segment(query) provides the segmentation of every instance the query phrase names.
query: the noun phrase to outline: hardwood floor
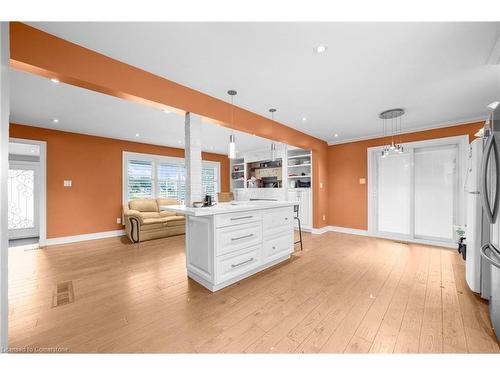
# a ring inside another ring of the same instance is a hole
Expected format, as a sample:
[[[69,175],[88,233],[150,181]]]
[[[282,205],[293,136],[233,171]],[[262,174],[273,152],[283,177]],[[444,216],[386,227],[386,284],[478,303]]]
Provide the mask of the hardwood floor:
[[[405,353],[458,352],[500,352],[488,315],[488,304],[470,292],[464,280],[464,263],[456,252],[445,249],[335,233],[314,236],[306,234],[304,251],[295,253],[291,260],[215,293],[211,293],[185,276],[184,236],[151,241],[136,245],[131,244],[124,238],[113,238],[52,247],[38,250],[10,250],[9,271],[9,346],[14,349],[23,347],[58,348],[72,352],[185,352],[308,353],[317,352],[336,353],[401,352]],[[75,302],[53,308],[52,301],[56,284],[72,280]]]

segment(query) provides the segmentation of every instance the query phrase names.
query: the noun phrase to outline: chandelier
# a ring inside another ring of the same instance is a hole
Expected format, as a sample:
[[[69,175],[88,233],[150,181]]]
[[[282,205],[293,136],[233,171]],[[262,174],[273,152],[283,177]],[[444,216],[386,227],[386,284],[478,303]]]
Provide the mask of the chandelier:
[[[391,140],[390,144],[384,146],[382,152],[382,157],[388,156],[386,155],[403,153],[403,147],[401,143],[401,135],[402,121],[401,117],[405,114],[405,110],[399,108],[384,111],[379,114],[379,118],[383,120],[383,133],[384,137],[389,136]]]

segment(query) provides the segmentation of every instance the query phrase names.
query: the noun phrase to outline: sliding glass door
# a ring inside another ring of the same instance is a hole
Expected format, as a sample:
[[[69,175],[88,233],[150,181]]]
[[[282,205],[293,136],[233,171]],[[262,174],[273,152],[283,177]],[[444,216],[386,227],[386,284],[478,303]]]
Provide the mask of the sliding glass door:
[[[378,231],[382,233],[389,233],[402,236],[408,236],[411,232],[411,223],[410,219],[411,205],[411,165],[410,154],[404,153],[383,157],[377,154],[377,168],[378,166],[377,187],[377,215]]]
[[[453,237],[453,226],[456,222],[458,177],[456,166],[458,149],[456,145],[450,145],[437,148],[418,148],[414,150],[415,180],[415,237],[427,239],[447,240],[451,241]]]
[[[462,178],[461,169],[465,164],[462,158],[468,143],[462,136],[437,140],[414,142],[405,145],[405,152],[401,154],[394,154],[382,157],[380,148],[373,148],[368,150],[369,162],[369,231],[377,235],[390,238],[439,242],[453,242],[454,225],[462,224],[463,195],[460,186]]]

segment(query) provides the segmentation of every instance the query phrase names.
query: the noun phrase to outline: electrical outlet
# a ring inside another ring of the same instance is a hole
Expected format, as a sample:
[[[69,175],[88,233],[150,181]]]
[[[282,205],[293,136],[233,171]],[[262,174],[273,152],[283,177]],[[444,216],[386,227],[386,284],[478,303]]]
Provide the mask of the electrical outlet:
[[[326,219],[326,215],[323,215],[322,218],[324,222]]]
[[[119,224],[121,224],[121,218],[120,217],[116,219],[116,223]]]
[[[366,179],[364,178],[360,178],[359,180],[359,184],[363,184],[362,185],[366,184]]]
[[[64,180],[63,185],[65,187],[72,187],[72,180]]]
[[[320,182],[320,188],[323,188],[323,184],[324,183]]]

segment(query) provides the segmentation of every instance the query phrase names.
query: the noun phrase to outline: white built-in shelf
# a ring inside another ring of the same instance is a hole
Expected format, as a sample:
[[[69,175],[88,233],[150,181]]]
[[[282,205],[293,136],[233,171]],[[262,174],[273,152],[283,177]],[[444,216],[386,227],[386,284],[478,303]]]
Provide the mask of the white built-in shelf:
[[[243,163],[236,163],[232,164],[232,166],[242,166],[245,164]]]
[[[288,165],[288,168],[292,168],[303,167],[311,166],[312,165],[308,163],[306,164],[302,164]]]
[[[309,178],[312,176],[310,175],[304,175],[300,176],[289,176],[287,177],[291,179],[300,178]]]
[[[232,179],[232,181],[244,181],[244,178],[235,178],[237,179]]]
[[[242,173],[245,171],[243,170],[234,170],[231,172],[236,173]]]
[[[288,156],[288,159],[306,158],[310,158],[311,156],[311,154],[302,154],[298,155],[294,155]]]

